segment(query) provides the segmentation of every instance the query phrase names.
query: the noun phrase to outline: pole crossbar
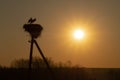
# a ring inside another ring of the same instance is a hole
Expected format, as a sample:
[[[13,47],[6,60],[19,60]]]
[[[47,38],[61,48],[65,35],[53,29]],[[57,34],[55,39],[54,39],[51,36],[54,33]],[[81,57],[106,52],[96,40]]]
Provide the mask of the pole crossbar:
[[[37,46],[38,50],[44,61],[48,69],[50,70],[50,66],[48,62],[43,53],[36,40],[34,40],[35,45]]]

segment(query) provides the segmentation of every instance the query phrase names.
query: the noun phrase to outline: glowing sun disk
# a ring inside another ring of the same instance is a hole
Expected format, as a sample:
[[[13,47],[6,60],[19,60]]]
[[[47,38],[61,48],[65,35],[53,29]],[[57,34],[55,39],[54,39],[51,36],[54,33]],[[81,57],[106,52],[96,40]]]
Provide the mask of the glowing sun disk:
[[[85,38],[84,37],[84,32],[81,30],[75,30],[73,34],[73,37],[77,40]]]

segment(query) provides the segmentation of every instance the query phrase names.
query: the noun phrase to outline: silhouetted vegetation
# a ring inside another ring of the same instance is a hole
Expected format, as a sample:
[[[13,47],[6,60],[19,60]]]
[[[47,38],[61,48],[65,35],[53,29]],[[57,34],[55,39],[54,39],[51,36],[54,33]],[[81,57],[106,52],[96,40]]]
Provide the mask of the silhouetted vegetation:
[[[67,63],[60,62],[56,63],[50,58],[46,58],[50,66],[50,67],[55,68],[68,68],[72,67],[70,68],[75,67],[73,68],[77,67],[76,68],[79,66],[71,66],[71,62],[69,61],[65,62]],[[19,60],[15,60],[11,62],[11,67],[14,68],[28,68],[29,66],[29,60],[27,59],[17,59]],[[44,60],[38,57],[34,57],[32,61],[32,68],[38,69],[39,68],[46,68],[46,64],[45,64]]]
[[[51,80],[51,76],[54,77],[52,80],[120,80],[120,68],[116,69],[118,68],[85,68],[81,67],[81,68],[77,66],[78,67],[74,66],[71,66],[71,62],[69,61],[66,63],[61,63],[63,62],[57,63],[55,63],[52,59],[48,58],[47,59],[51,67],[54,74],[55,75],[50,75],[50,73],[48,69],[47,69],[45,64],[43,60],[40,58],[37,57],[33,58],[31,74],[30,79],[33,80]],[[28,62],[28,60],[26,59],[17,59],[19,60],[15,60],[11,63],[11,67],[10,68],[2,67],[1,65],[0,70],[0,80],[29,80]]]

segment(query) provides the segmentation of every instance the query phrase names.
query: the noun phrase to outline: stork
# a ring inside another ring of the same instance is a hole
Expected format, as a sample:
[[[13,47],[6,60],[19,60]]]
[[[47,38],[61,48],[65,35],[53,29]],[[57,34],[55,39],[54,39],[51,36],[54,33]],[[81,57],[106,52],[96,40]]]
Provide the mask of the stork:
[[[32,23],[36,21],[36,18],[32,19],[31,17],[28,21],[28,23],[32,24]]]

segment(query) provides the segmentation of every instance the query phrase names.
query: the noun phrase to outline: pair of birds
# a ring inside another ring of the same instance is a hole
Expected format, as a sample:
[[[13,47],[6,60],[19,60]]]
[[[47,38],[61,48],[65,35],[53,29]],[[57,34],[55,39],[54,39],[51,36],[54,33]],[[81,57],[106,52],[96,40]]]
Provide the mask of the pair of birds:
[[[28,21],[29,24],[31,24],[36,21],[36,18],[32,19],[34,18],[30,18]]]

